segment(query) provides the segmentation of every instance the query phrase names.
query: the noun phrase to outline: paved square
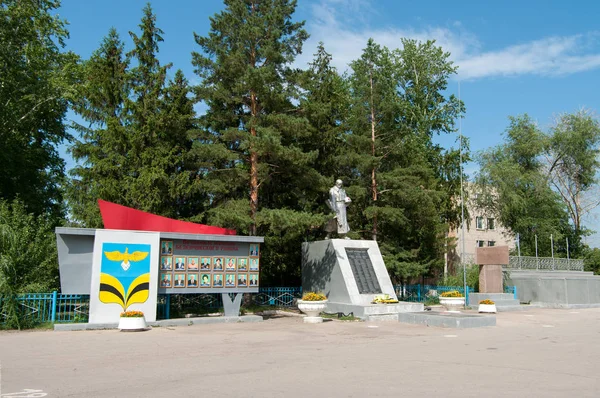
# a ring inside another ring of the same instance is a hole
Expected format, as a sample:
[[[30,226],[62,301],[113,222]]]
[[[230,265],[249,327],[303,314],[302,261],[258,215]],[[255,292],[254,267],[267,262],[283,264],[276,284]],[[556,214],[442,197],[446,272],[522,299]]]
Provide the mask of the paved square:
[[[214,324],[188,327],[158,328],[143,333],[124,333],[116,331],[48,332],[0,332],[1,395],[29,389],[42,390],[49,397],[206,397],[421,397],[596,397],[600,396],[600,309],[561,310],[547,309],[532,309],[528,311],[497,314],[497,327],[470,329],[446,329],[396,323],[330,322],[316,325],[303,323],[301,318],[272,318],[256,324]]]

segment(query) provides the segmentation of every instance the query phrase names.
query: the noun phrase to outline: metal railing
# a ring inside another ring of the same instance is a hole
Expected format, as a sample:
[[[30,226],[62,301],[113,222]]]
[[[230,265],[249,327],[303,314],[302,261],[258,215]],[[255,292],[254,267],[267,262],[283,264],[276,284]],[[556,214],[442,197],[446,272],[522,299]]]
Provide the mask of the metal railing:
[[[16,297],[21,315],[37,323],[84,323],[88,321],[89,315],[89,295],[73,295],[54,293],[23,294]],[[157,319],[169,319],[173,316],[179,316],[183,313],[192,312],[198,312],[204,310],[211,312],[223,307],[221,294],[160,294],[157,298]],[[260,287],[258,293],[245,293],[243,301],[244,305],[291,307],[295,306],[295,301],[302,297],[302,287]],[[468,285],[465,293],[463,286],[418,285],[397,285],[393,287],[399,300],[413,302],[425,302],[438,297],[444,292],[454,290],[464,293],[468,304],[469,294],[477,291]],[[0,297],[0,324],[5,322],[6,314],[2,312],[3,306],[3,301]],[[516,287],[505,287],[505,292],[512,293],[516,296]]]
[[[425,302],[433,300],[439,297],[443,293],[449,291],[457,291],[465,296],[467,304],[468,302],[469,293],[473,293],[477,291],[474,288],[467,286],[466,293],[463,286],[452,286],[430,285],[422,285],[419,284],[415,285],[398,285],[394,286],[395,291],[399,301],[418,302]]]
[[[42,323],[49,322],[56,323],[87,322],[89,315],[89,295],[78,295],[60,294],[54,292],[52,293],[38,293],[17,295],[16,299],[18,306],[17,310],[22,318],[29,320],[35,323]],[[0,324],[5,322],[6,316],[4,302],[6,298],[0,300]]]
[[[505,268],[511,269],[532,270],[555,271],[584,271],[584,263],[583,259],[569,259],[563,258],[520,256],[509,256],[509,264]]]

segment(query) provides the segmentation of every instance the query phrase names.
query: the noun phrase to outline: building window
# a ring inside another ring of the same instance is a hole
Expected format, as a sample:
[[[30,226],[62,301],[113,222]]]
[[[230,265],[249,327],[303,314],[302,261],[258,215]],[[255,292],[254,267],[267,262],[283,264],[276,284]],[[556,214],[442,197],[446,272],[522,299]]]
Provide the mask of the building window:
[[[482,240],[477,240],[476,243],[476,247],[484,247],[485,242]]]
[[[488,218],[487,221],[487,225],[489,230],[494,230],[495,228],[495,219],[493,218]]]
[[[488,246],[491,247],[495,246],[495,241],[488,241]]]
[[[476,229],[485,229],[484,222],[484,218],[482,217],[476,217]]]

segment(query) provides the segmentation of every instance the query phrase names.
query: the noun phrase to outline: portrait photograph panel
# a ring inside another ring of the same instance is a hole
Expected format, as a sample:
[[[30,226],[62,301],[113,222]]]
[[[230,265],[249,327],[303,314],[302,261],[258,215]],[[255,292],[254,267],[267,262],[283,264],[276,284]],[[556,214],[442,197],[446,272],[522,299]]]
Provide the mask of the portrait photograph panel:
[[[200,276],[200,287],[202,287],[206,288],[211,287],[211,274],[203,273]]]
[[[251,258],[250,261],[250,265],[249,270],[252,271],[259,271],[259,259],[257,258]]]
[[[172,255],[173,253],[173,241],[162,241],[161,244],[161,254],[166,255]]]
[[[244,273],[238,273],[237,276],[237,287],[247,287],[248,279],[248,274]]]
[[[176,273],[174,277],[174,287],[179,288],[184,288],[186,285],[186,275],[183,273]]]
[[[175,271],[185,271],[186,269],[186,257],[175,257],[174,262],[175,262],[175,266],[174,267]]]
[[[172,275],[169,273],[162,273],[160,276],[160,287],[166,288],[170,288],[172,285]]]
[[[199,270],[199,258],[197,257],[187,257],[187,269],[190,271],[195,271]]]
[[[225,258],[225,270],[228,271],[236,271],[236,258]]]
[[[224,268],[223,259],[222,257],[214,257],[213,260],[213,271],[223,271]]]
[[[198,287],[198,274],[194,273],[188,273],[187,276],[187,287]]]
[[[212,287],[223,287],[223,274],[219,273],[215,274],[213,274],[213,280]]]
[[[202,257],[201,259],[200,266],[200,270],[204,271],[208,271],[212,270],[212,258],[210,257]]]
[[[165,271],[169,271],[173,269],[172,262],[172,257],[170,256],[162,256],[160,262],[160,270]]]
[[[259,256],[259,244],[251,244],[250,246],[250,250],[249,255],[252,256]]]
[[[243,258],[238,258],[238,265],[237,270],[245,272],[248,271],[248,258],[242,257]]]
[[[225,287],[236,287],[236,274],[232,273],[227,273],[226,276],[225,283]]]
[[[259,286],[259,274],[257,273],[250,273],[249,275],[248,286],[251,287],[255,287]]]

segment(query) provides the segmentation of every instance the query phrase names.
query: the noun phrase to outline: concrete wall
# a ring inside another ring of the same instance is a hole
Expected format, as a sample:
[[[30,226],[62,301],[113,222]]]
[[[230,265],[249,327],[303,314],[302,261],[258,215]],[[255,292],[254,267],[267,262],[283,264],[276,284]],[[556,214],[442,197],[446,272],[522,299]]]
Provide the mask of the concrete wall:
[[[507,273],[507,284],[516,286],[519,301],[524,302],[561,305],[589,305],[600,304],[600,277],[587,272],[549,271],[518,271],[512,270]]]
[[[95,236],[95,230],[81,230],[77,231],[72,231],[68,234],[64,233],[56,233],[59,262],[60,277],[61,285],[61,292],[65,294],[90,294],[91,278],[92,274],[93,252]]]

